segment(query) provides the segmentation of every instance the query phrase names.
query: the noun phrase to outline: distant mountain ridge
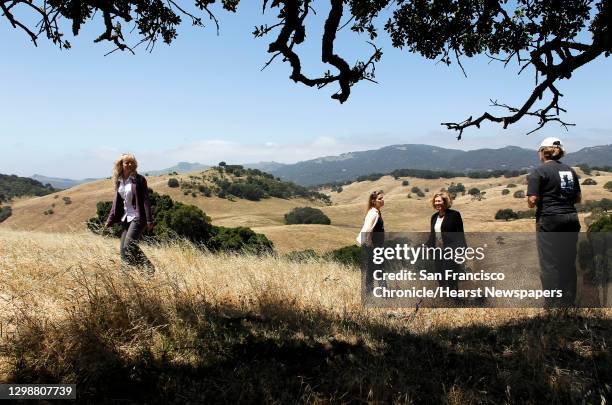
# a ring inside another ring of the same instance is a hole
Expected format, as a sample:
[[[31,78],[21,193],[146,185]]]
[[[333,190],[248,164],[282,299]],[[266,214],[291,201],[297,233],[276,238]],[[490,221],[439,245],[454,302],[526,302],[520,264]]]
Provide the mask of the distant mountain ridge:
[[[67,189],[75,186],[81,184],[94,181],[99,180],[99,178],[89,178],[78,180],[63,178],[48,177],[43,175],[35,174],[29,177],[43,184],[51,184],[54,188],[59,189]]]
[[[374,173],[384,173],[399,169],[412,169],[443,170],[459,172],[497,170],[511,170],[528,169],[539,164],[538,156],[535,150],[512,146],[495,149],[479,149],[466,151],[419,144],[406,144],[402,145],[393,145],[374,150],[345,153],[340,155],[323,157],[281,166],[269,172],[285,180],[292,181],[305,186],[356,179],[359,176]],[[575,165],[583,163],[593,166],[612,166],[612,145],[603,145],[583,148],[576,152],[568,153],[563,160],[566,164]]]
[[[496,149],[485,148],[466,151],[421,144],[402,144],[387,146],[379,149],[344,153],[339,155],[326,156],[290,164],[280,163],[272,161],[242,164],[246,168],[258,169],[272,174],[286,181],[292,181],[300,185],[307,186],[352,180],[360,176],[375,173],[386,173],[398,169],[418,169],[460,172],[498,170],[513,170],[528,169],[539,164],[538,156],[535,150],[514,146],[508,146]],[[582,148],[576,152],[568,153],[562,161],[570,165],[585,164],[592,166],[612,166],[612,144]],[[144,174],[159,175],[174,172],[182,173],[208,169],[211,166],[195,162],[180,162],[176,165],[165,169],[158,170],[140,171]],[[54,187],[63,189],[95,179],[74,180],[68,179],[59,179],[38,175],[30,176],[44,184],[49,183]]]

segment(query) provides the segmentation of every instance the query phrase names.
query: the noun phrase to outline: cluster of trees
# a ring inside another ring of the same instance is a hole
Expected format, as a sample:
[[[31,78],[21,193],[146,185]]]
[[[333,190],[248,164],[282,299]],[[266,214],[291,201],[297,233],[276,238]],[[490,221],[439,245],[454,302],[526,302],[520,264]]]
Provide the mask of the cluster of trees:
[[[204,183],[208,178],[204,175],[200,178],[196,176],[190,176],[190,180],[180,182],[173,177],[168,180],[168,187],[181,187],[185,195],[190,193],[195,197],[199,192],[202,196],[210,197],[214,194],[221,198],[226,198],[232,200],[236,198],[258,201],[265,198],[274,197],[286,199],[294,197],[301,197],[313,200],[319,200],[331,205],[329,196],[296,184],[292,182],[286,182],[275,176],[257,169],[249,169],[239,165],[228,165],[224,162],[220,162],[219,166],[212,167],[220,174],[211,176],[212,184],[208,185]]]
[[[161,195],[149,189],[153,217],[156,225],[152,231],[145,231],[144,235],[150,240],[161,242],[180,238],[184,238],[196,244],[207,248],[213,251],[243,251],[251,253],[260,253],[273,252],[273,243],[264,235],[256,233],[249,228],[244,227],[232,228],[221,227],[212,225],[211,220],[200,208],[174,201],[167,195]],[[97,202],[96,211],[96,217],[91,218],[87,223],[88,228],[94,233],[116,237],[120,237],[122,231],[120,225],[115,225],[111,228],[105,228],[104,224],[113,204],[109,201]]]
[[[43,196],[58,191],[49,184],[44,185],[38,181],[30,178],[15,176],[17,175],[8,175],[0,174],[0,202],[6,202],[15,197],[26,196]]]
[[[446,171],[438,171],[422,169],[397,169],[387,173],[373,173],[357,177],[356,181],[375,181],[387,175],[392,176],[397,179],[401,177],[412,177],[424,179],[436,179],[445,178],[466,177],[474,179],[484,179],[502,177],[510,178],[529,173],[527,170],[503,170],[481,171],[458,172]]]
[[[286,225],[299,224],[317,224],[330,225],[331,221],[329,217],[323,213],[320,209],[309,207],[297,207],[288,212],[284,217]]]
[[[612,172],[612,166],[594,166],[592,167],[587,164],[578,164],[577,167],[578,167],[587,175],[591,175],[594,170],[597,171]]]
[[[604,190],[605,189],[612,192],[612,181],[608,181],[604,186]]]
[[[597,185],[597,182],[591,178],[587,178],[580,184],[585,185]]]
[[[240,165],[223,165],[215,168],[221,173],[233,175],[234,179],[222,178],[217,176],[213,177],[213,181],[218,190],[217,193],[219,197],[236,196],[234,197],[257,201],[264,198],[273,197],[286,199],[294,197],[301,197],[313,200],[319,200],[329,204],[331,201],[327,195],[321,193],[296,184],[292,182],[286,182],[270,174],[257,169],[246,169]]]

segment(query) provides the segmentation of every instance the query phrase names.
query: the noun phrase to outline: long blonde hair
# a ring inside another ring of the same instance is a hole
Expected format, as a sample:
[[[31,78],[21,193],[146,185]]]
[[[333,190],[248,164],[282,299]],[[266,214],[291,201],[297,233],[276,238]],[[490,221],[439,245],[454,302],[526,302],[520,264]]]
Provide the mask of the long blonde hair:
[[[120,177],[123,177],[123,163],[124,159],[133,160],[135,164],[134,173],[137,173],[138,162],[133,154],[125,153],[124,152],[114,164],[113,169],[112,176],[113,184],[116,184]]]
[[[368,199],[365,210],[366,214],[372,207],[375,207],[376,201],[378,196],[384,193],[383,192],[382,190],[378,190],[371,193],[370,192]]]

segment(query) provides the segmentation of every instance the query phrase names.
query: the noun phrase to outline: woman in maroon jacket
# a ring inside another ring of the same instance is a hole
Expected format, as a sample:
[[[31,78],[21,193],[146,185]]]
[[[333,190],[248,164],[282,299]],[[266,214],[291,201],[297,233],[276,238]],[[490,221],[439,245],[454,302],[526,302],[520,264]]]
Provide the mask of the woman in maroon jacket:
[[[116,223],[121,223],[123,230],[121,237],[120,248],[121,260],[129,264],[145,267],[151,274],[154,270],[153,265],[138,246],[138,242],[145,228],[152,230],[154,225],[152,216],[147,183],[145,177],[137,173],[137,162],[133,154],[123,154],[114,164],[112,180],[115,187],[115,194],[111,210],[106,222],[106,226],[110,226]]]

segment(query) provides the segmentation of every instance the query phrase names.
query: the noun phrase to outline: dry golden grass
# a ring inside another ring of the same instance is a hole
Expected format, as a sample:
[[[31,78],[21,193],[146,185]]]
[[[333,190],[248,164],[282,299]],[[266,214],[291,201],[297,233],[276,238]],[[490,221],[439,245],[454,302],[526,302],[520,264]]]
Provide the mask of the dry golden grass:
[[[507,222],[494,220],[495,213],[500,209],[527,210],[525,199],[513,198],[512,193],[517,190],[526,190],[525,175],[514,178],[472,179],[466,177],[434,180],[407,178],[394,179],[388,175],[376,181],[357,182],[343,187],[343,192],[339,193],[323,190],[332,197],[333,205],[329,206],[299,198],[285,200],[276,198],[253,201],[238,199],[234,201],[219,198],[185,195],[180,188],[167,187],[168,178],[173,177],[188,181],[190,176],[201,176],[201,172],[173,175],[148,176],[149,186],[160,194],[168,194],[175,200],[200,207],[210,217],[215,225],[232,227],[246,226],[266,235],[272,241],[279,252],[310,249],[321,252],[355,243],[354,239],[362,224],[365,197],[373,190],[381,189],[385,191],[386,204],[383,210],[386,230],[391,232],[428,231],[430,217],[433,212],[429,204],[429,195],[452,182],[465,184],[466,190],[475,187],[487,192],[483,201],[475,201],[468,195],[458,197],[453,206],[462,213],[466,232],[512,232],[533,231],[535,221],[527,219]],[[86,229],[85,222],[94,215],[97,201],[111,200],[113,196],[112,186],[109,179],[82,185],[47,196],[19,200],[12,203],[13,213],[0,227],[18,230],[31,230],[49,232],[80,232]],[[315,206],[323,210],[332,220],[332,225],[323,228],[284,226],[284,215],[292,209],[300,206]],[[612,197],[611,193],[603,189],[603,184],[612,179],[612,173],[601,172],[599,176],[586,176],[577,168],[583,179],[590,177],[596,180],[598,184],[593,186],[582,186],[584,200],[597,200]],[[426,198],[406,197],[413,186],[429,190]],[[509,195],[502,196],[501,192],[509,182],[517,185]],[[64,196],[70,197],[73,203],[66,206],[62,200]],[[54,215],[43,215],[44,211],[53,206]],[[407,187],[400,185],[403,179],[408,179],[411,183]],[[206,171],[204,176],[213,176],[212,171]],[[584,215],[580,215],[585,230]]]
[[[579,310],[556,317],[537,309],[441,309],[401,310],[365,309],[360,306],[360,275],[348,267],[318,259],[301,264],[272,256],[213,255],[183,243],[142,247],[158,270],[150,280],[134,270],[122,274],[118,257],[118,242],[89,234],[57,234],[0,229],[0,316],[4,329],[17,328],[12,339],[0,340],[0,381],[78,382],[81,400],[143,400],[162,402],[172,398],[198,402],[234,401],[243,402],[445,402],[449,403],[571,401],[584,396],[594,400],[607,393],[603,383],[609,374],[610,310]]]

